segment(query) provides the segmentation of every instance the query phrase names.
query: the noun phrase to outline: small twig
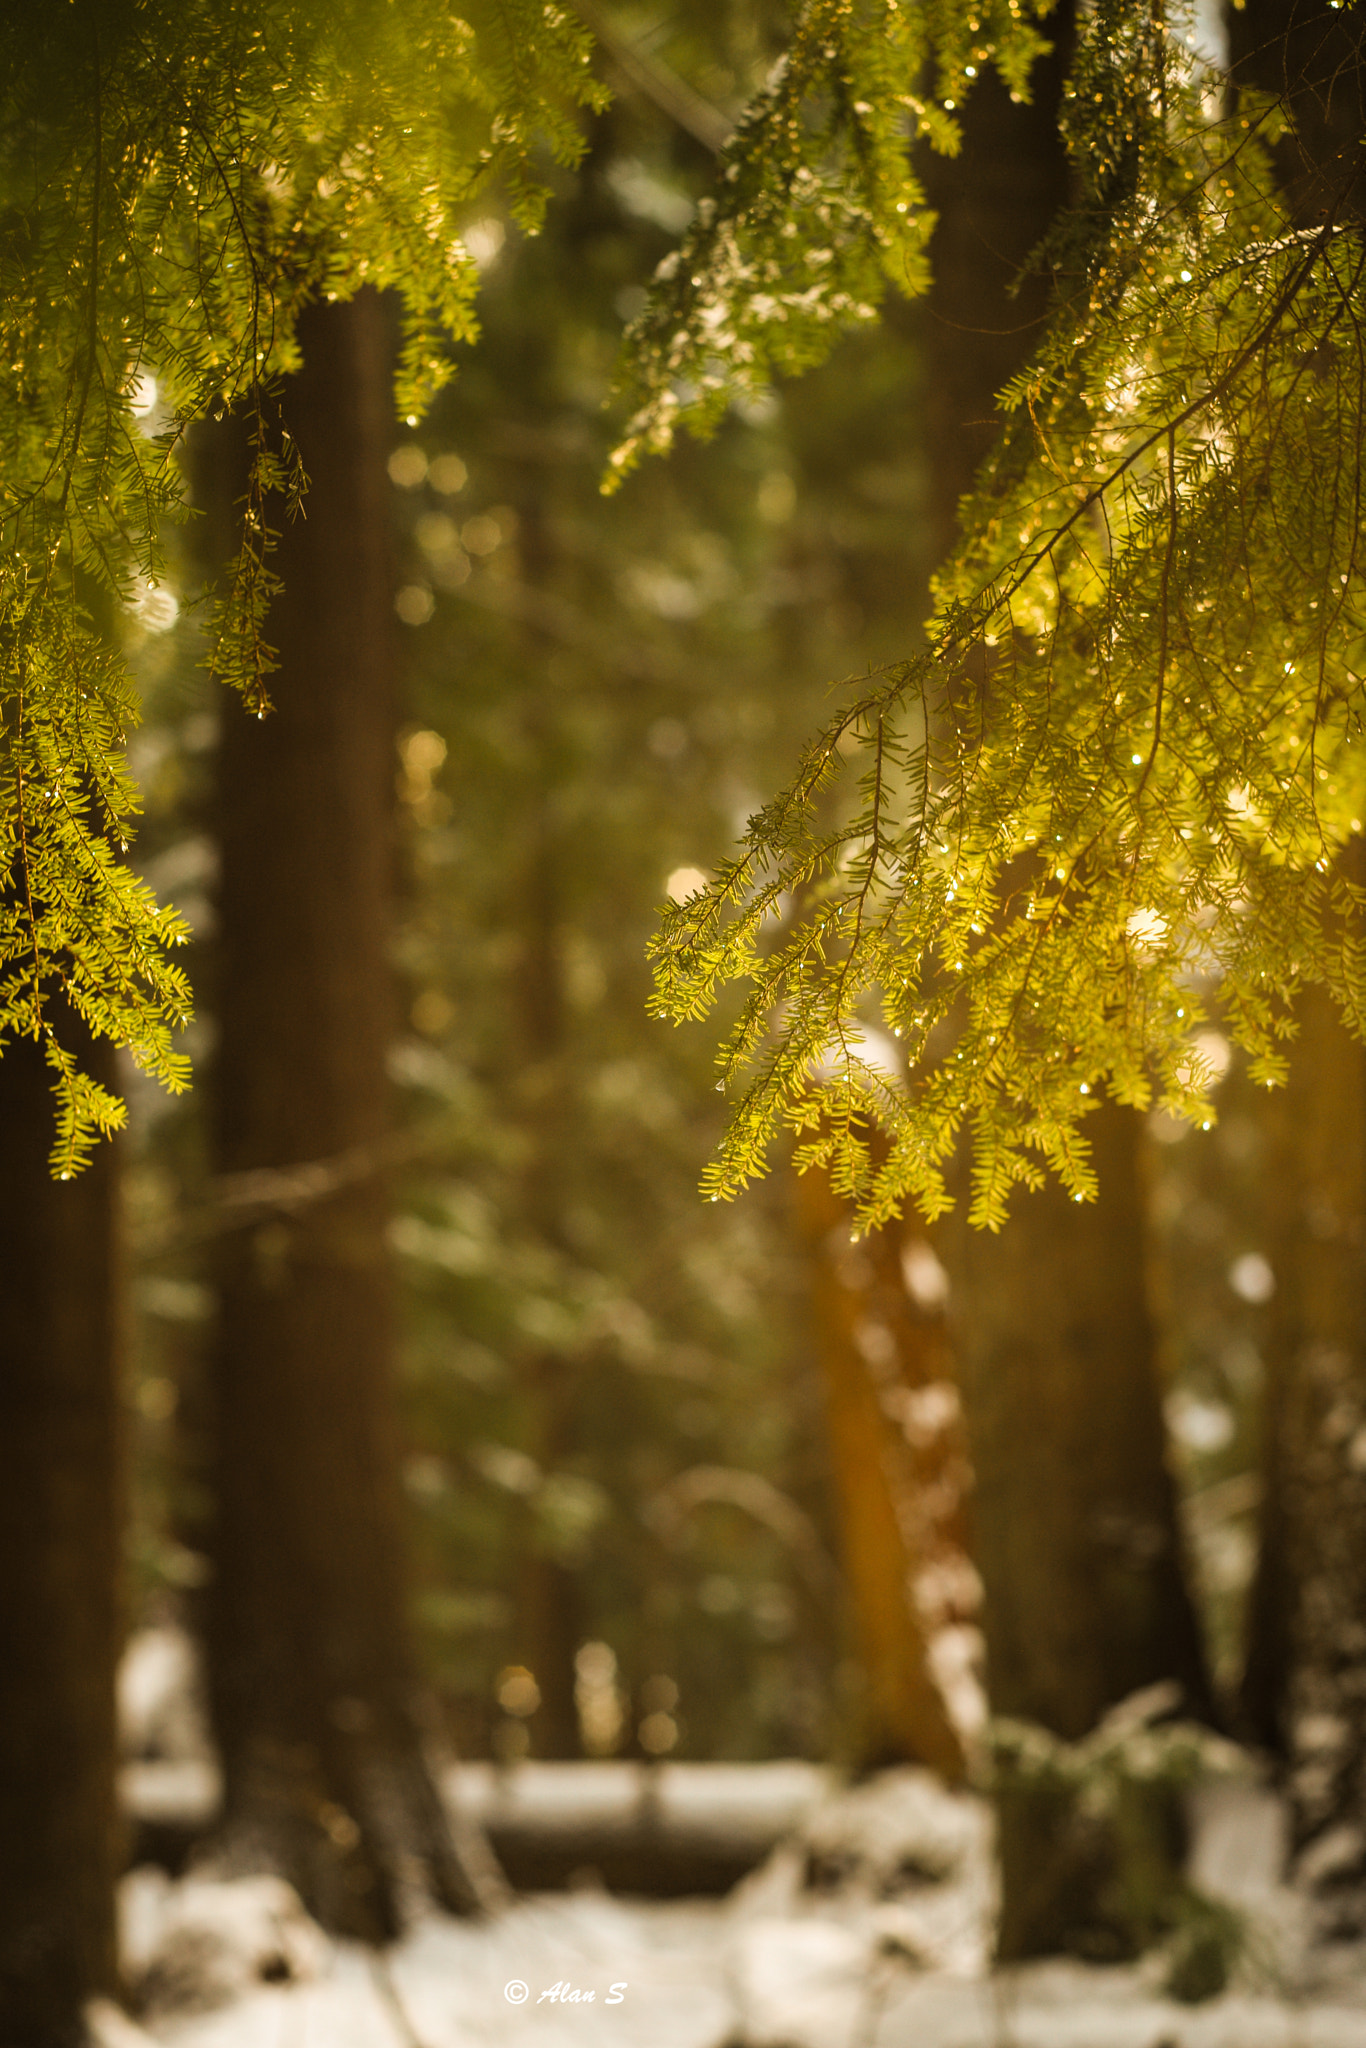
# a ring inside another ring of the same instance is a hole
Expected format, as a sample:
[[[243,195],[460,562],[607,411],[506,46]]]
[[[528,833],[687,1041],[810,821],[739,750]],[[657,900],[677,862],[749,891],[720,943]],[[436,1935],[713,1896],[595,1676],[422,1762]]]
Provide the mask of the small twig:
[[[1168,531],[1161,571],[1159,605],[1159,641],[1154,701],[1154,717],[1152,743],[1134,794],[1135,808],[1139,803],[1160,748],[1170,643],[1170,584],[1178,533],[1178,510],[1175,441],[1175,426],[1170,426],[1167,435],[1167,475]],[[1140,846],[1135,843],[1135,863]]]
[[[986,1982],[986,1989],[991,2002],[992,2048],[1016,2048],[1016,2037],[1013,2025],[1013,2011],[1016,1988],[1014,1973],[993,1963],[990,1968]]]
[[[374,1983],[394,2022],[404,2048],[431,2048],[418,2032],[398,1988],[387,1954],[382,1951],[371,1951],[367,1957]]]
[[[709,151],[719,154],[732,135],[733,123],[668,66],[613,26],[594,0],[571,0],[572,7],[602,46],[630,86],[634,87]]]
[[[901,1959],[895,1949],[884,1948],[875,1957],[868,1975],[866,1992],[860,2002],[848,2048],[874,2048],[887,2005],[898,1963]]]
[[[448,1142],[448,1134],[439,1128],[427,1131],[401,1131],[328,1157],[281,1167],[265,1167],[221,1175],[210,1181],[208,1199],[180,1216],[162,1234],[152,1233],[142,1243],[142,1256],[154,1259],[244,1227],[271,1215],[296,1215],[339,1191],[391,1169],[403,1167],[440,1152]]]
[[[761,1474],[717,1465],[698,1465],[677,1476],[647,1502],[644,1516],[666,1543],[676,1541],[689,1515],[702,1504],[723,1504],[736,1507],[776,1535],[793,1556],[810,1591],[821,1604],[839,1597],[844,1580],[807,1513]]]

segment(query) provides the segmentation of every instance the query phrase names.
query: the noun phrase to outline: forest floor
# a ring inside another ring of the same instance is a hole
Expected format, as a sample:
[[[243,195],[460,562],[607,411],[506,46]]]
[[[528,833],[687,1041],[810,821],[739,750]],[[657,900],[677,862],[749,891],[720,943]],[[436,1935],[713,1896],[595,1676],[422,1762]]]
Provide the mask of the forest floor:
[[[1212,1786],[1196,1807],[1191,1877],[1241,1916],[1244,1959],[1223,1995],[1194,2006],[1163,1995],[1164,1956],[1121,1968],[1055,1960],[997,1973],[988,1966],[993,1899],[988,1814],[979,1799],[946,1793],[923,1773],[901,1770],[816,1801],[792,1835],[725,1898],[664,1901],[610,1895],[599,1886],[528,1896],[482,1924],[432,1917],[384,1955],[325,1938],[286,1889],[270,1878],[218,1884],[136,1870],[124,1884],[125,1934],[130,1974],[144,1986],[143,2035],[107,2013],[96,2037],[109,2048],[289,2048],[657,2048],[1359,2048],[1366,2039],[1366,1941],[1317,1939],[1310,1901],[1279,1882],[1285,1826],[1275,1797],[1250,1785]]]

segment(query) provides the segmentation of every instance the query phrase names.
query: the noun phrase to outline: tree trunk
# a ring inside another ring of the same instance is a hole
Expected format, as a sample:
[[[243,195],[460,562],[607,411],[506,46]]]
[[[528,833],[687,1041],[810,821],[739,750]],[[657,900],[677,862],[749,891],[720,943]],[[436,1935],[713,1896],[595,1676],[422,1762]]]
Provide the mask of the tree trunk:
[[[1269,1243],[1277,1282],[1263,1429],[1264,1487],[1259,1564],[1253,1590],[1242,1704],[1249,1729],[1286,1761],[1296,1840],[1307,1873],[1340,1895],[1340,1933],[1356,1937],[1366,1924],[1360,1894],[1352,1901],[1348,1888],[1366,1881],[1366,1240],[1366,1055],[1321,989],[1300,997],[1288,1087],[1266,1105],[1271,1147]],[[1275,151],[1288,202],[1297,220],[1312,226],[1329,210],[1361,220],[1366,204],[1366,175],[1361,144],[1366,92],[1359,9],[1328,9],[1321,0],[1252,0],[1226,18],[1234,81],[1287,96],[1296,123]],[[1341,857],[1345,873],[1359,886],[1366,867],[1358,840]]]
[[[1363,65],[1359,9],[1334,5],[1332,0],[1235,0],[1225,11],[1229,69],[1234,83],[1286,99],[1294,124],[1275,144],[1277,167],[1292,213],[1306,225],[1319,222],[1330,209],[1340,217],[1345,210],[1360,220],[1366,205],[1366,161],[1361,144],[1366,120],[1366,69]]]
[[[955,1567],[958,1587],[966,1576],[958,1514],[965,1471],[949,1434],[958,1409],[952,1397],[934,1429],[918,1428],[906,1408],[907,1397],[930,1386],[951,1393],[945,1378],[942,1318],[918,1320],[910,1313],[900,1266],[903,1230],[893,1225],[851,1244],[849,1205],[834,1193],[824,1172],[814,1169],[795,1181],[796,1216],[807,1247],[815,1337],[825,1389],[829,1459],[854,1638],[867,1685],[858,1760],[867,1767],[910,1761],[930,1765],[951,1781],[961,1780],[965,1767],[963,1743],[930,1665],[930,1632],[951,1620],[935,1583]]]
[[[284,413],[310,481],[304,516],[286,526],[278,557],[284,588],[269,621],[279,657],[274,713],[259,723],[227,708],[216,792],[222,855],[214,1147],[219,1174],[260,1178],[225,1185],[261,1198],[222,1240],[213,1377],[215,1521],[209,1637],[210,1687],[227,1788],[222,1856],[281,1869],[332,1926],[387,1937],[424,1896],[461,1910],[479,1901],[479,1872],[456,1849],[429,1762],[406,1626],[394,1372],[394,1299],[387,1240],[391,1127],[386,1058],[394,1022],[390,966],[396,706],[386,460],[392,439],[389,312],[368,290],[348,304],[312,307],[299,325],[305,366],[286,388]]]
[[[1031,102],[1014,102],[993,68],[978,78],[961,113],[963,148],[951,159],[922,147],[915,164],[938,220],[930,245],[933,283],[920,325],[928,403],[923,432],[929,472],[927,567],[936,568],[957,541],[958,507],[1002,427],[996,397],[1041,340],[1050,299],[1050,281],[1041,270],[1020,282],[1020,271],[1068,197],[1069,168],[1059,129],[1059,111],[1073,37],[1073,0],[1063,0],[1043,24],[1055,48],[1034,67]]]
[[[1200,1635],[1184,1577],[1173,1484],[1167,1468],[1152,1329],[1144,1287],[1144,1221],[1134,1113],[1108,1104],[1088,1121],[1102,1193],[1095,1204],[1076,1204],[1057,1186],[1023,1198],[999,1238],[957,1228],[951,1233],[952,1315],[975,1479],[974,1518],[992,1712],[1076,1740],[1124,1697],[1158,1681],[1176,1680],[1186,1712],[1208,1717],[1211,1707]],[[1045,1788],[1003,1783],[997,1805],[1003,1900],[997,1947],[1004,1960],[1070,1947],[1093,1953],[1122,1949],[1141,1936],[1116,1924],[1098,1883],[1113,1850]]]
[[[994,1711],[1038,1722],[1067,1739],[1080,1738],[1123,1697],[1162,1678],[1179,1680],[1188,1706],[1205,1713],[1209,1705],[1198,1632],[1182,1576],[1173,1484],[1167,1468],[1143,1265],[1144,1217],[1132,1112],[1107,1104],[1088,1121],[1102,1193],[1095,1204],[1077,1204],[1057,1185],[1023,1198],[1000,1236],[960,1232],[954,1274],[959,1367],[977,1480],[975,1520]]]
[[[1272,1183],[1277,1212],[1270,1237],[1277,1283],[1265,1424],[1265,1508],[1244,1697],[1255,1730],[1286,1758],[1296,1837],[1317,1875],[1336,1884],[1366,1879],[1366,1314],[1366,1055],[1322,990],[1301,997],[1288,1087],[1268,1111],[1273,1128]]]
[[[952,1281],[951,1313],[973,1469],[976,1558],[983,1581],[989,1695],[993,1713],[1039,1722],[1063,1737],[1079,1737],[1128,1692],[1162,1678],[1180,1681],[1188,1710],[1210,1711],[1199,1634],[1183,1576],[1172,1485],[1166,1468],[1154,1340],[1147,1309],[1137,1115],[1108,1105],[1088,1120],[1102,1188],[1097,1205],[1075,1205],[1059,1188],[1018,1198],[1000,1236],[977,1235],[956,1222],[943,1239]],[[1035,71],[1032,106],[1014,105],[994,73],[979,81],[966,108],[964,150],[957,159],[924,164],[930,200],[940,215],[931,250],[935,282],[924,325],[932,406],[927,426],[938,554],[952,546],[954,513],[995,430],[995,395],[1033,348],[1047,304],[1048,280],[1034,277],[1012,298],[1007,287],[1067,196],[1067,170],[1057,117],[1071,34],[1071,8],[1059,8],[1049,22],[1058,47]],[[999,1953],[1010,1959],[1089,1940],[1094,1901],[1073,1867],[1067,1816],[1004,1792],[998,1805],[1003,1892]]]
[[[46,1163],[54,1132],[49,1070],[34,1043],[17,1039],[0,1057],[0,1122],[5,1144],[0,1183],[0,1358],[0,1933],[0,2041],[15,2048],[69,2048],[82,2039],[81,2007],[116,1984],[114,1885],[117,1869],[114,1683],[120,1632],[120,1444],[117,1373],[120,1334],[116,1246],[117,1146],[102,1143],[85,1171],[70,1183],[53,1183]],[[111,1084],[113,1063],[106,1047],[92,1047],[68,1012],[58,1027],[99,1080]]]
[[[529,814],[523,827],[525,873],[518,900],[523,942],[514,1026],[526,1107],[525,1213],[534,1230],[553,1252],[562,1255],[563,1163],[574,1143],[560,937],[565,849],[558,841],[554,796],[561,768],[554,714],[533,692],[526,715]],[[533,1754],[547,1760],[582,1756],[575,1688],[575,1658],[584,1634],[579,1574],[553,1552],[532,1508],[526,1517],[514,1591],[518,1654],[536,1678],[541,1700],[528,1728]],[[580,1368],[573,1357],[545,1348],[522,1358],[519,1375],[529,1449],[544,1475],[554,1475],[572,1451]],[[524,571],[531,587],[551,586],[552,543],[537,495],[527,491],[516,508]],[[533,629],[527,630],[527,666],[543,667],[548,650]]]

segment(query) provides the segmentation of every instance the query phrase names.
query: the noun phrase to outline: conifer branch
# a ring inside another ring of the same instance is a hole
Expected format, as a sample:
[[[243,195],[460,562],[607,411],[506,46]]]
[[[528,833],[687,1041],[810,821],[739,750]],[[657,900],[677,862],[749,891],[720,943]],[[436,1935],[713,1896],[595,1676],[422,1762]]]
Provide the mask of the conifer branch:
[[[141,0],[137,8],[16,7],[0,10],[0,204],[6,284],[0,314],[0,700],[13,699],[0,776],[0,1047],[14,1033],[45,1032],[58,1107],[56,1170],[73,1172],[122,1113],[48,1031],[43,990],[59,983],[94,1033],[122,1045],[167,1087],[184,1086],[187,1068],[172,1043],[189,1016],[189,984],[168,956],[185,929],[121,861],[139,806],[124,754],[138,708],[131,675],[111,636],[97,631],[80,588],[126,602],[136,577],[159,577],[163,526],[186,512],[173,450],[195,416],[251,393],[256,412],[247,538],[220,617],[215,671],[263,709],[270,658],[263,623],[272,592],[266,495],[280,486],[295,504],[303,484],[289,447],[269,447],[262,394],[296,363],[295,320],[311,297],[393,285],[405,306],[399,399],[414,412],[451,372],[447,337],[470,335],[476,272],[458,228],[470,196],[495,176],[506,179],[518,220],[532,230],[545,199],[537,152],[570,164],[583,149],[578,110],[602,104],[582,29],[538,0],[504,0],[470,20],[421,0],[337,0],[328,8],[263,0]],[[134,380],[155,375],[170,425],[151,439],[132,421]],[[52,81],[86,82],[64,97]]]
[[[1283,1074],[1288,1000],[1307,978],[1327,985],[1350,1018],[1366,1008],[1359,905],[1335,892],[1334,857],[1366,819],[1366,627],[1360,603],[1358,503],[1366,389],[1366,250],[1345,166],[1311,227],[1287,217],[1270,152],[1286,110],[1260,101],[1215,124],[1167,12],[1099,0],[1080,23],[1067,118],[1083,191],[1041,258],[1067,277],[1034,360],[1002,396],[1009,424],[964,513],[963,542],[939,579],[928,648],[838,710],[786,792],[753,819],[741,856],[700,896],[669,911],[654,948],[659,1010],[697,1016],[731,978],[751,984],[744,1015],[718,1056],[728,1081],[751,1069],[710,1187],[735,1194],[783,1127],[827,1133],[798,1157],[821,1157],[874,1225],[911,1199],[930,1215],[947,1201],[941,1165],[965,1123],[974,1132],[973,1222],[998,1226],[1011,1185],[1052,1170],[1080,1198],[1095,1192],[1080,1126],[1101,1093],[1208,1122],[1208,1074],[1190,1040],[1213,1000],[1264,1082]],[[899,1091],[857,1056],[861,1022],[880,1014],[903,1042],[910,1081]],[[756,909],[799,886],[808,896],[780,933],[760,947]],[[903,756],[912,772],[883,831],[885,763]],[[855,797],[831,783],[843,753],[865,762]],[[889,1139],[879,1164],[860,1131],[877,1122]],[[821,1065],[823,1045],[841,1048],[838,1071]]]

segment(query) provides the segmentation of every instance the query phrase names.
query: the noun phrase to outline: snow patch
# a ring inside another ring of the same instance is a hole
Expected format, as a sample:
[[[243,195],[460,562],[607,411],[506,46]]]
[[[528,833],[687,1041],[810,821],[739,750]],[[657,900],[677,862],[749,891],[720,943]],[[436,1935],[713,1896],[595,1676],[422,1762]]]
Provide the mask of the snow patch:
[[[1206,1786],[1192,1797],[1192,1880],[1249,1918],[1248,1968],[1230,1993],[1194,2009],[1160,1996],[1164,1957],[1121,1968],[1058,1960],[993,1974],[988,1951],[994,1904],[989,1815],[980,1798],[947,1791],[928,1773],[901,1769],[822,1799],[728,1900],[651,1902],[588,1892],[534,1896],[481,1923],[431,1916],[386,1954],[324,1939],[287,1887],[270,1880],[172,1883],[158,1872],[136,1871],[123,1885],[123,1935],[130,1976],[158,1994],[142,2015],[150,2034],[107,2014],[91,2048],[379,2048],[721,2048],[1145,2048],[1357,2048],[1366,2038],[1366,1945],[1312,1946],[1308,1895],[1287,1883],[1285,1807],[1271,1791],[1244,1778]],[[541,1996],[564,1983],[585,1994],[575,2003]],[[272,1956],[289,1961],[290,1981],[272,1981]]]
[[[272,1876],[226,1879],[191,1877],[174,1885],[161,1872],[139,1868],[123,1883],[120,1900],[125,1965],[140,2007],[150,2014],[208,2010],[230,2003],[263,1984],[301,1984],[321,1976],[331,1946],[305,1910],[295,1890],[282,1879]]]

